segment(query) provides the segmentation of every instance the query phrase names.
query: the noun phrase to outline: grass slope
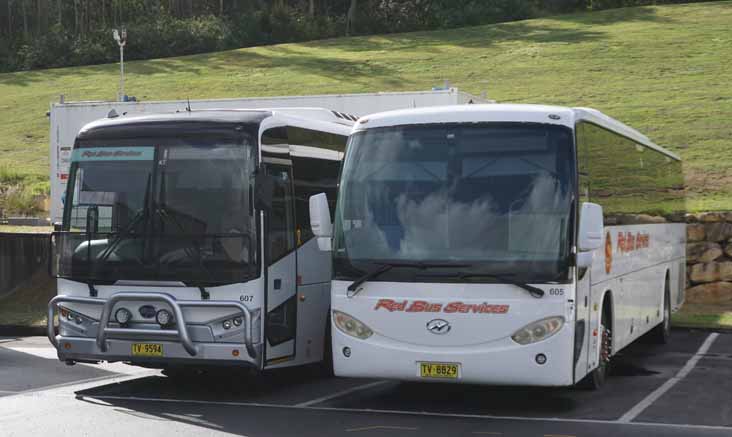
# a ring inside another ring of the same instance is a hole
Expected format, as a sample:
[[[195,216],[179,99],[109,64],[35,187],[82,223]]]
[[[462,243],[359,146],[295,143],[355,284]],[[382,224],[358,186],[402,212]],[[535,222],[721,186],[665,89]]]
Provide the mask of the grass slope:
[[[339,39],[245,49],[185,57],[127,63],[127,92],[145,100],[409,90],[428,89],[446,79],[463,90],[477,94],[485,90],[497,101],[544,103],[595,107],[634,126],[684,158],[691,210],[732,210],[732,25],[732,3],[724,2],[654,7],[630,8],[443,31]],[[116,64],[15,73],[0,75],[0,166],[11,166],[36,180],[48,173],[48,104],[62,94],[69,100],[114,99],[119,72]],[[136,42],[133,35],[128,50],[135,50]]]

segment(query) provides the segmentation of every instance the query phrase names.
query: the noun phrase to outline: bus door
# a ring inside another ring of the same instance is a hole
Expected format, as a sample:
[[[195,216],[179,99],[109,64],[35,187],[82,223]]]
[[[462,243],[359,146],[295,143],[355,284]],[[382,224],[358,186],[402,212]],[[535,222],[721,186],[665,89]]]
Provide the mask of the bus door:
[[[266,276],[266,302],[265,328],[264,332],[266,344],[265,353],[266,364],[275,364],[293,359],[295,354],[297,318],[296,281],[296,257],[294,201],[291,162],[286,159],[264,159],[266,171],[274,181],[272,207],[267,216],[265,227],[265,258],[267,267]]]

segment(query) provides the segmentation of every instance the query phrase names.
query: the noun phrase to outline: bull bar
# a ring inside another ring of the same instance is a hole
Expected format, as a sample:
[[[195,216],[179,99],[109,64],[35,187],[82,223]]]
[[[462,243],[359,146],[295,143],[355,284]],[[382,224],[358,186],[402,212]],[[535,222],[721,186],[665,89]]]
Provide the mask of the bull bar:
[[[118,292],[107,299],[61,295],[56,296],[49,302],[48,307],[47,335],[54,347],[58,348],[53,320],[58,305],[63,302],[85,304],[99,305],[103,306],[96,338],[96,343],[102,352],[107,352],[107,337],[114,338],[115,334],[127,337],[160,336],[177,338],[189,355],[194,357],[199,353],[198,348],[192,341],[182,313],[182,307],[215,307],[224,308],[229,307],[238,309],[244,317],[245,323],[244,342],[248,353],[252,358],[256,358],[256,351],[253,344],[252,336],[253,322],[250,310],[240,302],[232,301],[201,301],[177,300],[169,294],[163,293]],[[108,326],[112,310],[117,303],[124,300],[145,301],[161,301],[167,303],[173,310],[176,321],[176,329],[139,329],[117,328]]]

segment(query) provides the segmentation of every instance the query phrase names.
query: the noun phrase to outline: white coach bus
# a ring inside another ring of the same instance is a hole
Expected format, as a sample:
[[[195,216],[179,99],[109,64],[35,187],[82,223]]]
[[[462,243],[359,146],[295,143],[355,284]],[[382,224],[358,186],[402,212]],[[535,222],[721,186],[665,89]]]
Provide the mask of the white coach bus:
[[[57,349],[59,359],[68,363],[118,361],[180,373],[188,364],[197,367],[211,364],[245,366],[258,370],[322,361],[326,352],[331,271],[329,254],[319,251],[310,231],[308,199],[314,194],[326,191],[335,203],[338,171],[353,120],[330,110],[306,109],[210,110],[111,118],[87,124],[77,136],[73,149],[62,223],[54,236],[53,268],[58,276],[58,295],[49,303],[48,336]],[[54,331],[54,316],[58,314],[58,335]]]
[[[319,246],[333,254],[332,310],[334,371],[339,376],[515,385],[568,386],[582,382],[596,389],[604,382],[611,356],[651,330],[658,341],[668,340],[670,315],[683,304],[685,280],[685,236],[683,182],[679,157],[659,147],[635,130],[592,109],[500,104],[393,111],[360,118],[353,129],[344,159],[333,231],[324,194],[310,199],[311,221]]]

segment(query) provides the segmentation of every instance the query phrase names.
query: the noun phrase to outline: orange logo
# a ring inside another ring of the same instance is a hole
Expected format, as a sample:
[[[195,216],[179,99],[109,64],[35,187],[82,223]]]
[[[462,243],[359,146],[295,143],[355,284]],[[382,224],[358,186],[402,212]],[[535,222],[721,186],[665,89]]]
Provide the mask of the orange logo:
[[[610,231],[606,233],[605,252],[605,270],[607,274],[610,274],[612,267],[612,244]]]

